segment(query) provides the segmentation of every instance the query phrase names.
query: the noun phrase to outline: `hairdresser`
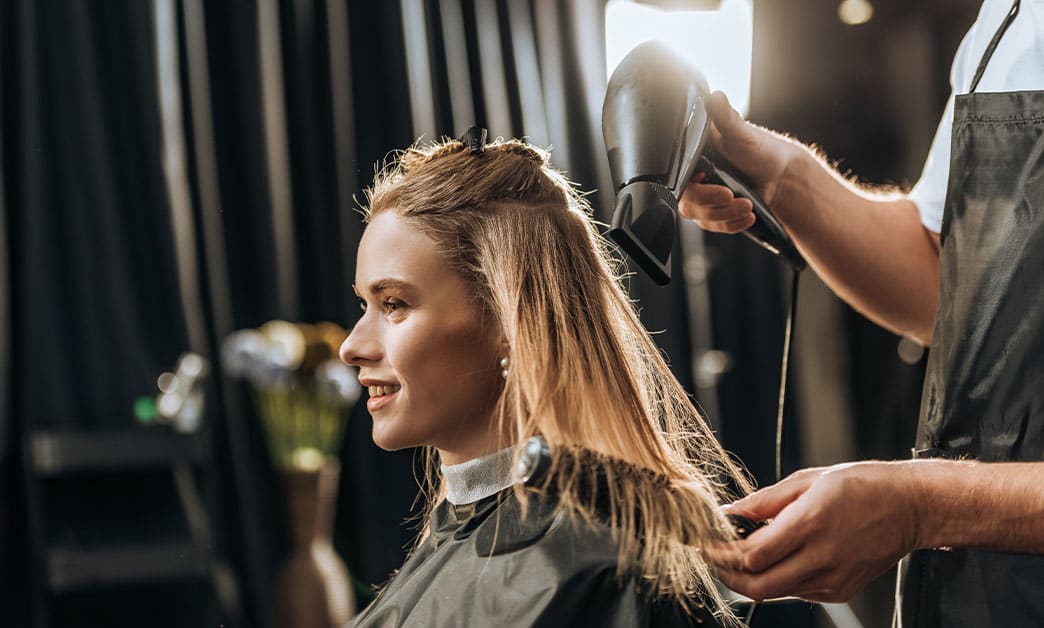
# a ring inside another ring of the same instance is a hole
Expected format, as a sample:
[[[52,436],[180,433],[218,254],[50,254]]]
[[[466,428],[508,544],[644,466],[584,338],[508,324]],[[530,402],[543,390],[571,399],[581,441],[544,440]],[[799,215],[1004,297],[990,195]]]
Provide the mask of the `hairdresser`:
[[[878,195],[844,179],[808,147],[744,121],[718,92],[706,104],[716,128],[712,138],[717,149],[752,181],[820,277],[844,300],[882,326],[931,346],[912,461],[864,462],[800,471],[733,504],[732,513],[773,522],[744,540],[717,547],[711,557],[726,585],[755,599],[792,595],[819,601],[842,601],[901,560],[896,616],[903,626],[1044,626],[1044,257],[1044,1],[985,0],[951,67],[952,91],[920,180],[908,194]],[[708,231],[739,233],[755,222],[749,201],[734,198],[728,188],[692,181],[682,200],[680,211]]]

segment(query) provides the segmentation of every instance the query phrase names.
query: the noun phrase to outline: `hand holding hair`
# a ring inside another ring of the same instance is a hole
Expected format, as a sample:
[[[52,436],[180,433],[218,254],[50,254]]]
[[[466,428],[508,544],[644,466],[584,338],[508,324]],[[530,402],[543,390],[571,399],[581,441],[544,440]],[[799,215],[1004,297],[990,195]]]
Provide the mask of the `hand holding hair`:
[[[707,547],[707,556],[716,567],[719,578],[729,587],[756,600],[786,596],[796,596],[816,601],[833,602],[846,601],[866,584],[880,575],[910,551],[919,547],[920,537],[918,504],[915,498],[916,478],[908,462],[861,462],[799,471],[777,484],[755,492],[726,508],[726,512],[755,520],[773,519],[768,525],[752,533],[747,539]]]

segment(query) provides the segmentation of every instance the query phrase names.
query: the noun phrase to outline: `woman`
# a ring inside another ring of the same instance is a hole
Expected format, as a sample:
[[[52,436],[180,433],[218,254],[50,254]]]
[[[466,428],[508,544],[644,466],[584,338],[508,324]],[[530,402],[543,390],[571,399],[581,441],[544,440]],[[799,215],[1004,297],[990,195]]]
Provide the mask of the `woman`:
[[[641,325],[611,266],[605,244],[592,223],[588,203],[549,162],[545,152],[519,141],[449,141],[400,153],[368,191],[367,227],[359,247],[355,288],[364,313],[341,348],[341,359],[360,368],[360,382],[369,388],[374,442],[387,450],[424,445],[430,456],[425,485],[429,517],[411,557],[373,604],[356,619],[356,626],[404,625],[642,625],[735,620],[717,591],[699,548],[702,542],[731,538],[732,532],[717,506],[728,498],[727,483],[748,491],[747,481],[719,447]]]

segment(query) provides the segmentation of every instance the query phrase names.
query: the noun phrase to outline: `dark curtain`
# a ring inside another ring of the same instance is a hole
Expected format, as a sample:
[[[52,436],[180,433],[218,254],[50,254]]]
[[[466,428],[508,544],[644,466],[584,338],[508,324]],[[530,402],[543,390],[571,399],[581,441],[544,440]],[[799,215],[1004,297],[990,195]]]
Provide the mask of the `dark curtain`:
[[[5,492],[0,507],[13,532],[4,538],[5,620],[16,626],[26,624],[31,583],[42,578],[42,560],[26,542],[36,522],[29,521],[21,481],[28,430],[52,427],[99,428],[129,419],[134,398],[154,391],[154,379],[189,345],[171,237],[172,217],[166,201],[162,171],[149,4],[137,2],[91,3],[49,3],[19,2],[0,6],[2,105],[3,219],[6,223],[4,319],[11,324],[9,361],[4,384],[12,393],[2,413]],[[30,600],[40,608],[43,599]]]
[[[613,197],[599,127],[605,78],[603,0],[410,0],[348,3],[329,0],[36,2],[23,0],[0,4],[0,315],[0,456],[5,478],[0,499],[5,608],[16,614],[10,625],[29,624],[28,593],[42,566],[27,543],[25,444],[31,431],[56,426],[93,430],[131,426],[133,400],[154,393],[155,377],[190,349],[216,360],[221,340],[230,332],[275,318],[352,324],[357,316],[350,288],[362,223],[353,209],[387,151],[408,146],[416,137],[456,136],[472,124],[553,147],[552,161],[588,191],[599,219],[608,223]],[[785,293],[777,262],[740,239],[709,239],[699,252],[714,269],[703,294],[685,288],[686,254],[675,255],[675,284],[659,289],[638,272],[628,281],[644,317],[682,384],[695,391],[692,342],[695,327],[713,330],[715,343],[733,355],[732,374],[696,394],[714,395],[715,421],[727,446],[739,453],[763,482],[769,477]],[[208,387],[207,427],[215,454],[217,551],[234,566],[244,626],[268,626],[275,573],[286,548],[282,507],[256,419],[242,386],[216,371]],[[415,489],[412,452],[383,453],[372,445],[365,409],[353,411],[344,451],[336,540],[363,598],[401,563],[415,528],[401,525],[413,512]],[[701,317],[691,316],[693,294],[714,295]],[[125,596],[117,599],[132,612],[147,612]]]

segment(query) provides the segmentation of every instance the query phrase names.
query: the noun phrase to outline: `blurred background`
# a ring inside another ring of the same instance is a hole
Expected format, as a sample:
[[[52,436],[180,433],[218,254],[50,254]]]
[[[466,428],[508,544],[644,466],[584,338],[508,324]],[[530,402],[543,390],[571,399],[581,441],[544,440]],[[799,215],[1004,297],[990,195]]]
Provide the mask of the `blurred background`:
[[[599,125],[608,66],[644,37],[673,38],[751,120],[820,147],[841,169],[875,185],[907,186],[916,181],[946,98],[951,57],[978,8],[978,0],[664,0],[636,4],[613,0],[243,0],[6,0],[0,4],[0,583],[0,626],[274,626],[285,595],[286,564],[312,534],[332,547],[328,559],[348,568],[337,582],[353,595],[337,604],[363,605],[401,562],[417,527],[413,452],[382,453],[370,442],[370,420],[351,381],[328,359],[359,313],[350,287],[362,224],[356,207],[382,159],[420,137],[458,136],[472,124],[553,147],[552,161],[587,190],[600,220],[608,222],[613,198]],[[673,285],[660,289],[637,273],[628,283],[647,326],[730,450],[739,456],[762,485],[773,480],[777,390],[790,278],[779,262],[743,238],[712,236],[688,227],[681,232]],[[784,470],[856,459],[907,457],[918,410],[924,350],[880,329],[843,305],[807,272],[800,290],[784,444]],[[863,626],[888,626],[894,575],[888,573],[851,603]],[[833,626],[822,610],[801,603],[758,611],[762,625]],[[301,513],[317,511],[321,521],[310,528],[301,531]]]

